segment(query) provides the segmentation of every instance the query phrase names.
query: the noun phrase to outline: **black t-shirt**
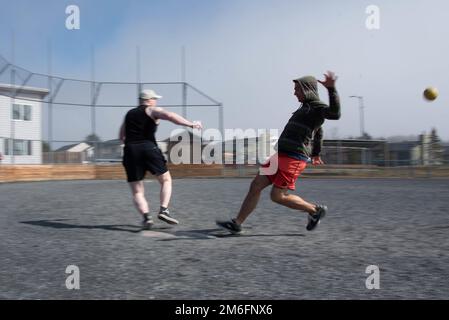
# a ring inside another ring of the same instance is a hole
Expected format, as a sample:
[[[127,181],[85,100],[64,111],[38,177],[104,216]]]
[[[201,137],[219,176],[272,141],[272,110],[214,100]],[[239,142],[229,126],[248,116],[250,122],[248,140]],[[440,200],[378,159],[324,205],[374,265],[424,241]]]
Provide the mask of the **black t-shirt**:
[[[146,114],[145,109],[148,106],[140,106],[135,108],[128,111],[125,118],[125,144],[129,144],[145,142],[152,142],[157,145],[155,137],[155,133],[157,129],[157,125],[153,119]]]

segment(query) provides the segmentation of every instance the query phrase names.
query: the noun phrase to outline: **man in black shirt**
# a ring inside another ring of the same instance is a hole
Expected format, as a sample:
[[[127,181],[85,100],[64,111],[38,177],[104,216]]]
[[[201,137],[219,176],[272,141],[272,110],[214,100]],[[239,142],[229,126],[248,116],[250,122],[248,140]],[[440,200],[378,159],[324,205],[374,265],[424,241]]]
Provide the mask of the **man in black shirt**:
[[[248,193],[236,218],[231,220],[217,221],[217,225],[235,234],[241,233],[242,229],[241,225],[256,207],[263,189],[272,184],[271,199],[275,202],[290,208],[307,212],[308,216],[307,231],[314,230],[327,211],[327,206],[309,203],[296,195],[288,193],[288,189],[295,190],[295,184],[298,177],[306,167],[311,157],[312,164],[317,165],[323,163],[320,157],[323,136],[322,125],[326,119],[335,120],[340,119],[340,104],[335,85],[337,78],[333,72],[327,72],[324,81],[317,81],[312,75],[293,80],[295,87],[294,94],[302,105],[291,117],[278,140],[277,149],[278,153],[272,156],[266,164],[262,165],[259,173],[252,182]],[[317,82],[319,82],[327,88],[329,95],[330,107],[320,101],[318,93]]]
[[[167,120],[173,123],[193,128],[202,129],[201,123],[191,122],[187,120],[175,113],[167,111],[157,106],[157,102],[162,96],[158,95],[152,90],[145,90],[140,93],[139,100],[141,101],[139,106],[131,110],[126,114],[125,119],[120,129],[119,137],[125,144],[124,150],[123,163],[132,192],[134,203],[139,212],[143,215],[143,225],[144,229],[149,229],[153,225],[153,221],[149,212],[149,205],[145,198],[143,180],[147,170],[156,176],[161,186],[160,195],[160,209],[158,218],[170,224],[178,224],[178,221],[170,215],[168,208],[172,190],[172,181],[170,173],[166,166],[166,161],[156,142],[155,133],[159,124],[160,120]]]

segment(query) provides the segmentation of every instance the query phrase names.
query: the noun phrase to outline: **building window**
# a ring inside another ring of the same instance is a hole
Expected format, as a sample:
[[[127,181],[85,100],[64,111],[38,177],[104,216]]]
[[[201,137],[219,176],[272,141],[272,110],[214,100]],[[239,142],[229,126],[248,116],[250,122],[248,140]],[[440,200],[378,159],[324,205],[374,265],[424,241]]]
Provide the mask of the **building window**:
[[[32,109],[30,105],[13,104],[12,114],[13,120],[17,120],[30,121],[32,120]]]
[[[16,120],[20,120],[20,105],[14,104],[13,107],[13,119]]]
[[[24,119],[25,121],[29,121],[33,120],[31,118],[31,106],[29,105],[25,105],[23,106],[24,108]]]
[[[19,140],[5,139],[4,142],[4,154],[7,155],[16,155],[20,156],[27,155],[32,155],[32,141],[30,140]],[[13,150],[13,154],[11,152],[11,145]]]

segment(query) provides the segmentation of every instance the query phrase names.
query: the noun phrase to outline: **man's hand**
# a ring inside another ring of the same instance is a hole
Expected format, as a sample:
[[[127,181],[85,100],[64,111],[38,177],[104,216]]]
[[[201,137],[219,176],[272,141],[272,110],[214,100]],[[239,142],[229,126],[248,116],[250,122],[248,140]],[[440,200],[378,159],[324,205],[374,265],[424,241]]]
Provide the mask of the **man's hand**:
[[[194,129],[200,129],[200,131],[203,127],[201,123],[202,122],[196,121],[194,121],[191,127]]]
[[[321,156],[314,156],[316,157],[312,157],[312,164],[315,165],[323,165],[324,163],[320,157]]]
[[[327,72],[325,75],[324,73],[325,79],[324,81],[316,80],[320,83],[327,88],[331,88],[335,87],[335,83],[338,78],[335,74],[334,72],[328,71]]]

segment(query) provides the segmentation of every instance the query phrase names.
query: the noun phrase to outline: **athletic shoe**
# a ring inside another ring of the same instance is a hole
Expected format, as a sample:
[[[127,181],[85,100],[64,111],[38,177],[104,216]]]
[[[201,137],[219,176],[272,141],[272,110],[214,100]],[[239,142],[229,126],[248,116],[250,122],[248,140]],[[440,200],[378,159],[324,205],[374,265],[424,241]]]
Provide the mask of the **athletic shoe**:
[[[143,230],[150,230],[152,227],[154,223],[150,215],[148,218],[149,219],[144,219],[142,222],[142,226]]]
[[[218,226],[232,233],[233,234],[239,234],[242,232],[242,228],[241,225],[237,224],[234,219],[230,220],[223,221],[217,220],[216,222],[217,226]]]
[[[308,223],[306,227],[307,231],[311,231],[315,229],[318,225],[320,222],[320,220],[324,218],[327,212],[327,206],[323,205],[316,205],[317,212],[313,214],[314,215],[310,214],[308,216]]]
[[[160,211],[158,215],[158,218],[163,221],[169,224],[171,224],[175,225],[179,223],[178,220],[177,220],[170,216],[168,208],[164,210]]]

